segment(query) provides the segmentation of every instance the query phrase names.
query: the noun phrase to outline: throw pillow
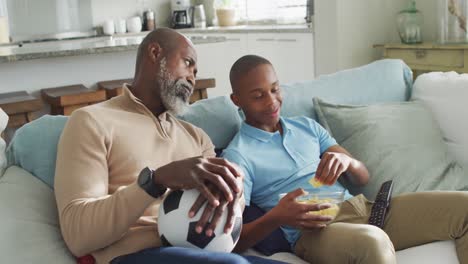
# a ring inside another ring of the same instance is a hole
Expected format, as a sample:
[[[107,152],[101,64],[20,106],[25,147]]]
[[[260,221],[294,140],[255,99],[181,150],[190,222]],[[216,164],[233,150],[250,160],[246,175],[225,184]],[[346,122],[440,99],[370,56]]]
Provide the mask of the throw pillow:
[[[208,135],[217,149],[224,149],[239,130],[241,121],[236,107],[227,96],[222,96],[198,101],[189,106],[188,110],[180,116],[181,119],[191,123],[196,126],[204,130]]]
[[[381,104],[366,106],[349,106],[326,103],[314,97],[314,105],[320,124],[326,128],[342,147],[348,150],[352,155],[366,165],[370,174],[370,181],[366,186],[362,187],[353,186],[348,183],[344,183],[351,193],[356,194],[362,193],[369,199],[374,199],[377,192],[383,182],[392,179],[394,180],[394,194],[409,192],[433,190],[468,190],[468,176],[449,153],[447,148],[443,141],[440,129],[429,110],[420,102],[408,102]]]
[[[466,118],[466,101],[468,97],[468,74],[459,74],[455,72],[433,72],[420,75],[416,80],[414,86],[414,91],[412,95],[412,100],[420,100],[431,110],[435,118],[441,127],[443,133],[444,139],[450,150],[460,162],[468,169],[468,137],[466,136],[468,129],[468,118]]]
[[[7,149],[8,166],[15,165],[21,167],[40,179],[50,187],[53,188],[55,171],[56,157],[57,147],[59,139],[68,117],[62,116],[56,116],[46,115],[23,126],[16,131],[14,136]]]
[[[0,139],[0,178],[3,174],[5,169],[6,169],[7,163],[5,153],[5,149],[6,145],[5,141],[1,136]],[[8,123],[9,118],[7,114],[0,108],[0,134],[3,134],[3,132],[5,129]]]

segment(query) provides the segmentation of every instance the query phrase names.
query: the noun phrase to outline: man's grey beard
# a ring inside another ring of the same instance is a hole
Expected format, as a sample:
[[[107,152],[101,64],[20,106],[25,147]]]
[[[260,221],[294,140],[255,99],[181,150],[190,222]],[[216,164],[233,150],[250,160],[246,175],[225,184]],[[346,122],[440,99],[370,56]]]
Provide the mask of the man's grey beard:
[[[166,109],[166,110],[175,115],[179,115],[183,113],[187,108],[189,101],[190,96],[193,91],[193,87],[187,80],[183,79],[174,80],[172,76],[168,71],[166,65],[166,59],[162,57],[160,64],[160,71],[158,74],[158,84],[159,84],[162,103]]]

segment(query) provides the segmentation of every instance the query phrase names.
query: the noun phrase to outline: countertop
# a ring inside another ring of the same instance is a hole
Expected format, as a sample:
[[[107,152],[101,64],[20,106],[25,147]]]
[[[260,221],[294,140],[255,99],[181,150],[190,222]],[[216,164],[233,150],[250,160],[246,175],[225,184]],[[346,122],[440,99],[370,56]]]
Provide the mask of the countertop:
[[[312,33],[314,28],[309,24],[299,24],[297,25],[243,25],[228,27],[214,27],[200,28],[178,29],[179,32],[188,34],[192,33],[201,34],[211,34],[234,33]]]
[[[118,52],[136,50],[146,34],[140,34],[140,36],[121,36],[115,37],[111,36],[91,38],[72,40],[66,40],[43,42],[23,44],[22,47],[15,45],[0,47],[0,63],[30,60],[44,58],[61,57],[82,55],[97,54],[113,52]],[[202,38],[196,37],[191,39],[194,44],[214,43],[226,41],[224,37],[206,37]]]
[[[73,56],[127,51],[136,50],[141,42],[148,32],[141,32],[139,33],[131,33],[108,36],[104,36],[70,40],[62,40],[32,43],[5,45],[0,46],[0,63],[4,63],[46,58]],[[193,28],[187,29],[179,29],[178,31],[183,34],[206,34],[206,36],[192,36],[191,39],[195,45],[209,43],[213,43],[226,41],[226,37],[222,36],[217,36],[214,34],[239,33],[312,33],[312,28],[307,25],[269,25],[267,26],[244,26],[222,27],[210,27],[203,29],[197,29]]]

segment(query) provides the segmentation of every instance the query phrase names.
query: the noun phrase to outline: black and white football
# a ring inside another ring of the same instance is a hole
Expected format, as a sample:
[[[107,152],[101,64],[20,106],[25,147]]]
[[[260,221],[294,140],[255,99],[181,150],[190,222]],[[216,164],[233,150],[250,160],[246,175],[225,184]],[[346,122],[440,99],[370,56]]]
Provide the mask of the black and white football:
[[[159,234],[162,240],[163,246],[175,246],[204,249],[219,252],[231,252],[236,244],[240,236],[242,225],[242,213],[239,205],[234,209],[235,217],[234,224],[230,233],[224,233],[224,227],[227,216],[227,210],[225,210],[220,220],[211,237],[206,236],[204,231],[200,234],[195,232],[195,227],[197,222],[200,218],[206,205],[206,203],[192,219],[188,217],[189,210],[200,193],[196,190],[179,190],[171,192],[164,200],[159,208],[158,227]]]

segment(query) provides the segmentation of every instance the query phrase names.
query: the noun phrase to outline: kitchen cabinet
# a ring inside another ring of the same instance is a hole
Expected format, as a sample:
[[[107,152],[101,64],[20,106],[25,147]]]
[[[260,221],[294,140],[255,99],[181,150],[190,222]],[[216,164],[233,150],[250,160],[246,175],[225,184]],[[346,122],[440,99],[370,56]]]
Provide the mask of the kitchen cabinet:
[[[274,66],[280,82],[284,83],[303,80],[313,79],[314,77],[313,39],[312,33],[282,33],[278,34],[264,33],[248,34],[248,45],[249,53],[259,55],[268,59]]]
[[[223,34],[211,33],[202,34],[198,33],[184,34],[189,37],[202,38],[208,36],[220,36],[225,38],[225,42],[212,43],[195,45],[198,56],[198,77],[208,76],[216,79],[216,88],[208,90],[208,96],[211,97],[225,95],[229,95],[231,91],[229,79],[229,71],[233,63],[242,56],[249,54],[253,54],[262,56],[271,61],[274,66],[281,83],[313,79],[314,77],[314,71],[313,34],[309,32],[307,33],[261,33],[249,32],[247,33],[225,33]]]
[[[208,96],[211,97],[225,95],[229,95],[231,92],[229,77],[229,71],[234,62],[242,56],[247,54],[247,36],[244,34],[236,34],[216,34],[217,38],[219,36],[226,38],[224,42],[201,44],[195,45],[198,56],[198,75],[200,78],[207,77],[215,78],[216,82],[216,88],[208,90]],[[189,37],[202,37],[205,35],[185,34]]]

